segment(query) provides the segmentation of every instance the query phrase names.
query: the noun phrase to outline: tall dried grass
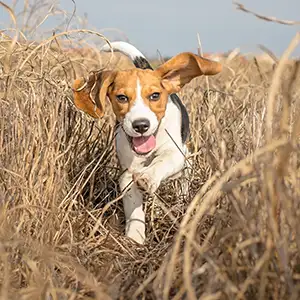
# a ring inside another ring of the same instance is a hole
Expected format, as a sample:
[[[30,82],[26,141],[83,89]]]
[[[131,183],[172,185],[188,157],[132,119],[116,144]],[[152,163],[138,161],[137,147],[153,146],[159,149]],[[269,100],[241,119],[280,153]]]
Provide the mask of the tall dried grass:
[[[58,37],[37,43],[11,38],[2,30],[0,44],[0,91],[1,95],[0,116],[0,199],[1,203],[0,226],[0,299],[298,299],[300,290],[299,159],[299,61],[285,63],[289,53],[299,40],[298,35],[281,62],[267,63],[256,60],[245,62],[236,59],[224,62],[225,68],[223,74],[208,79],[209,89],[205,78],[196,79],[182,90],[181,96],[189,111],[191,120],[191,177],[163,184],[156,197],[145,202],[147,214],[147,242],[145,246],[137,246],[123,236],[124,222],[117,181],[119,174],[113,143],[113,117],[110,110],[101,121],[95,121],[73,108],[71,86],[74,73],[86,75],[89,68],[101,68],[109,60],[94,50],[78,47],[70,34],[66,42],[71,42],[73,50]],[[181,195],[181,184],[185,179],[189,184],[189,196]],[[124,57],[118,56],[114,62],[122,62],[121,68],[133,67]]]

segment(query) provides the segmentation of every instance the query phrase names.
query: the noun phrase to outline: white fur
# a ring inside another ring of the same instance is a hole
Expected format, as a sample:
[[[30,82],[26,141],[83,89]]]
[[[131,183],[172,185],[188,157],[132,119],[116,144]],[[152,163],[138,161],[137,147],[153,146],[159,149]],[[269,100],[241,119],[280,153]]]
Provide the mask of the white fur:
[[[111,44],[111,48],[110,48],[108,44],[105,44],[102,48],[101,46],[100,51],[108,52],[111,51],[111,50],[112,47],[114,51],[118,51],[126,55],[133,60],[137,57],[141,57],[145,58],[145,56],[137,49],[132,45],[128,43],[120,41],[116,41],[118,42],[112,42]]]
[[[159,122],[154,112],[146,105],[142,98],[141,91],[141,86],[139,80],[138,78],[137,80],[136,95],[136,100],[135,98],[134,104],[130,110],[125,116],[123,122],[123,127],[125,131],[128,135],[132,137],[137,137],[142,135],[133,129],[132,124],[135,120],[141,119],[145,119],[149,120],[150,124],[150,125],[149,129],[143,134],[146,136],[153,134],[156,130]]]
[[[165,115],[158,130],[156,137],[156,148],[152,151],[156,151],[156,156],[152,162],[148,167],[144,167],[143,163],[151,153],[145,156],[139,156],[133,151],[121,126],[117,130],[116,140],[117,152],[122,169],[127,169],[120,179],[120,188],[123,190],[133,179],[133,174],[141,174],[140,177],[148,182],[150,188],[149,192],[152,194],[156,191],[162,181],[177,174],[183,169],[185,162],[185,158],[177,147],[185,154],[187,150],[181,139],[181,117],[180,112],[176,105],[169,99],[168,102]],[[135,182],[126,194],[123,199],[124,208],[126,220],[126,235],[142,245],[145,239],[145,215],[143,209],[143,196]],[[166,129],[172,137],[175,143],[171,139],[167,133]]]

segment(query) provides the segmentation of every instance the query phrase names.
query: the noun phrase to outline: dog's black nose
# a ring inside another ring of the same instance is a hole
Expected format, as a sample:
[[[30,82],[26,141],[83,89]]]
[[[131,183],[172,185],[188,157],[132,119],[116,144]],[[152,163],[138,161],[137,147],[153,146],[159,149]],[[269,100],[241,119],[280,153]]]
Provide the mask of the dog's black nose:
[[[149,128],[150,127],[150,123],[149,120],[145,119],[137,119],[139,120],[135,120],[132,124],[133,129],[137,132],[142,134],[146,132]]]

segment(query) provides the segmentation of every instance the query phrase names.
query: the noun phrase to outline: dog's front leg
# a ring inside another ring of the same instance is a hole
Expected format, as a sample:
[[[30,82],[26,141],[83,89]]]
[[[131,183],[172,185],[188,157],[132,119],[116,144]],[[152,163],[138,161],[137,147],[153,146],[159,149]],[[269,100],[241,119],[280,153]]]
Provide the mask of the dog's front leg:
[[[135,183],[131,187],[129,191],[127,191],[123,198],[123,204],[126,221],[126,225],[125,234],[132,239],[138,243],[143,244],[145,240],[145,214],[143,210],[143,196]],[[132,174],[127,171],[120,177],[120,187],[122,191],[131,183],[132,179]]]
[[[140,189],[152,195],[159,187],[161,182],[166,179],[180,172],[184,167],[185,159],[183,155],[176,149],[176,151],[167,151],[163,153],[157,158],[153,160],[149,167],[145,168],[145,169],[138,173],[133,174],[133,179],[136,183]]]

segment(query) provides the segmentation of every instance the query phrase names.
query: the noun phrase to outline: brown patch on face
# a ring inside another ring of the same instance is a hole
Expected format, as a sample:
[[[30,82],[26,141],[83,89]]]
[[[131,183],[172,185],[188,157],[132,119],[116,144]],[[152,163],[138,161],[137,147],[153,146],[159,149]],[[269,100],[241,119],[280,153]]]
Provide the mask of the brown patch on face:
[[[113,83],[108,91],[108,96],[111,102],[113,110],[115,114],[118,121],[120,121],[124,118],[125,114],[129,111],[134,102],[136,98],[136,88],[137,76],[135,70],[129,70],[125,71],[121,71],[117,72],[116,76]],[[120,102],[117,98],[118,95],[124,95],[129,98],[127,102]]]
[[[168,92],[162,87],[161,83],[161,79],[151,70],[146,70],[132,69],[134,70],[121,71],[117,72],[113,83],[110,87],[108,92],[108,96],[112,104],[113,111],[120,122],[130,110],[133,105],[138,97],[141,96],[146,106],[148,106],[156,115],[158,120],[161,120],[165,113],[168,96]],[[128,98],[128,102],[120,102],[117,98],[118,95],[124,95]],[[149,97],[154,93],[159,93],[160,95],[159,99],[155,100],[151,100]],[[137,84],[138,80],[141,88],[141,95],[137,95]]]

